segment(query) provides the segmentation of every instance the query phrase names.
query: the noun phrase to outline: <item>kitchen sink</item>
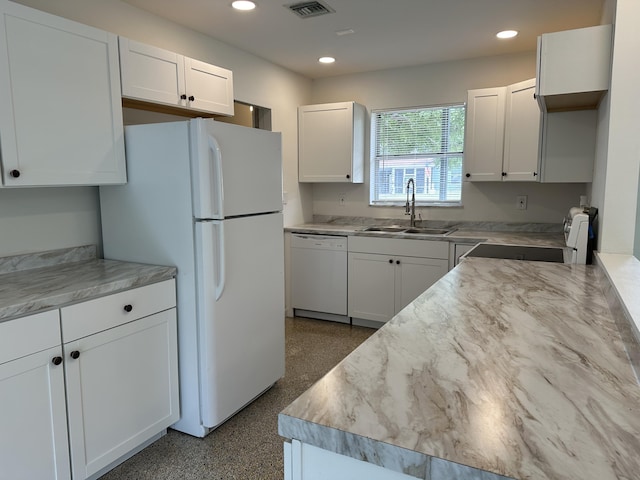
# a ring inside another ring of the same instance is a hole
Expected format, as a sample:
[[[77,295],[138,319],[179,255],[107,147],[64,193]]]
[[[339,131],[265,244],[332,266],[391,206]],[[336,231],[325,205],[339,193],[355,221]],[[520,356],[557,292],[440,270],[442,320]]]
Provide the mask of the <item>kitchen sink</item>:
[[[412,234],[438,235],[446,235],[454,231],[456,229],[448,229],[426,228],[411,228],[404,231],[403,233]]]
[[[497,244],[480,243],[464,255],[464,257],[475,257],[492,258],[507,259],[531,261],[538,261],[560,263],[565,263],[564,247],[549,247]]]
[[[371,226],[373,227],[368,227],[364,229],[364,231],[377,232],[404,232],[407,228],[408,227],[398,226]]]
[[[393,226],[373,226],[365,228],[363,231],[370,232],[376,232],[399,233],[411,234],[434,235],[445,235],[450,233],[456,229],[447,229],[425,228],[421,228],[417,227],[413,228],[409,228],[404,226],[391,225]]]

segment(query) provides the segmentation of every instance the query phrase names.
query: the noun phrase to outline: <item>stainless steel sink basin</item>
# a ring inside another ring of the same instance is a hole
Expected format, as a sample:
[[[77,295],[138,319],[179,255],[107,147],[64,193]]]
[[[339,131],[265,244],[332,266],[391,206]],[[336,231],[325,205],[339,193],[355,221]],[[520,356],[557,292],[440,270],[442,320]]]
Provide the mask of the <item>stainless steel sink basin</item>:
[[[436,235],[446,235],[455,230],[453,229],[447,229],[425,228],[411,228],[404,231],[403,233],[412,234]]]
[[[373,227],[368,227],[364,229],[364,231],[379,232],[404,232],[407,228],[408,227],[400,226],[371,226]]]
[[[445,235],[450,233],[456,229],[445,229],[427,228],[423,228],[417,227],[411,228],[404,226],[392,225],[390,226],[373,226],[365,228],[363,231],[370,232],[376,232],[397,233],[410,234],[433,235]]]

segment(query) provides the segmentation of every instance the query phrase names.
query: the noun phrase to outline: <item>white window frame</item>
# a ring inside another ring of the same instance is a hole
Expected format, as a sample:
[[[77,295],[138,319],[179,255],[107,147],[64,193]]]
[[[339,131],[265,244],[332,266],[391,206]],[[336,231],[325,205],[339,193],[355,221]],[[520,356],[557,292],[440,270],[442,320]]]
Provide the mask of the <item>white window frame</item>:
[[[461,108],[466,116],[465,103],[448,104],[373,110],[371,114],[370,173],[370,199],[369,204],[373,206],[404,206],[406,201],[406,186],[409,178],[414,178],[414,184],[416,188],[416,206],[451,206],[458,207],[462,205],[462,177],[464,157],[463,147],[460,151],[439,152],[426,154],[422,153],[401,156],[377,155],[377,128],[376,121],[379,115],[425,110],[455,108]],[[377,180],[382,175],[380,171],[384,162],[389,162],[385,169],[387,174],[391,179],[388,184],[389,190],[386,197],[384,192],[380,192]],[[445,160],[448,167],[449,159],[460,158],[459,166],[455,172],[450,172],[448,168],[442,169],[436,165]],[[441,183],[442,178],[453,178],[457,177],[457,181],[448,181],[445,185]],[[457,190],[459,194],[458,198],[448,199],[452,193],[451,187],[453,187],[453,194]],[[416,170],[424,168],[424,172],[419,179]],[[398,185],[398,177],[402,177],[402,184]],[[409,172],[413,169],[413,177]],[[461,137],[464,138],[464,130]]]

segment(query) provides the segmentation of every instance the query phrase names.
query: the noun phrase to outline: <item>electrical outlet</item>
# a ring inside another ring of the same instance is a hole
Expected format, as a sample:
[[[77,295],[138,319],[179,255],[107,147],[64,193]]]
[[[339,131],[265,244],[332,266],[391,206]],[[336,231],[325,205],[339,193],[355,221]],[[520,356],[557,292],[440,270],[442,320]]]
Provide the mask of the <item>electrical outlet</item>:
[[[527,208],[527,197],[526,195],[516,196],[516,208],[519,210],[526,210]]]
[[[344,207],[345,205],[346,198],[346,194],[344,193],[340,193],[339,196],[339,206]]]

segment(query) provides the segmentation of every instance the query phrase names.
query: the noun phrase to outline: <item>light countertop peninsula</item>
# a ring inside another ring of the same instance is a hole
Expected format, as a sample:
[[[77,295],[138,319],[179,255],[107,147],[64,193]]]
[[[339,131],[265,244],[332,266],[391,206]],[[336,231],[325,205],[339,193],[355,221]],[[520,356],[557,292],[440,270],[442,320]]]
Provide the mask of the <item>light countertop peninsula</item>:
[[[640,478],[640,389],[622,339],[599,283],[598,267],[524,261],[468,258],[415,300],[302,395],[279,415],[279,434],[285,437],[427,480],[515,479],[526,480],[628,480]]]
[[[96,247],[92,245],[0,258],[0,322],[14,318],[52,309],[133,288],[170,279],[176,276],[176,268],[110,260],[96,259]]]

